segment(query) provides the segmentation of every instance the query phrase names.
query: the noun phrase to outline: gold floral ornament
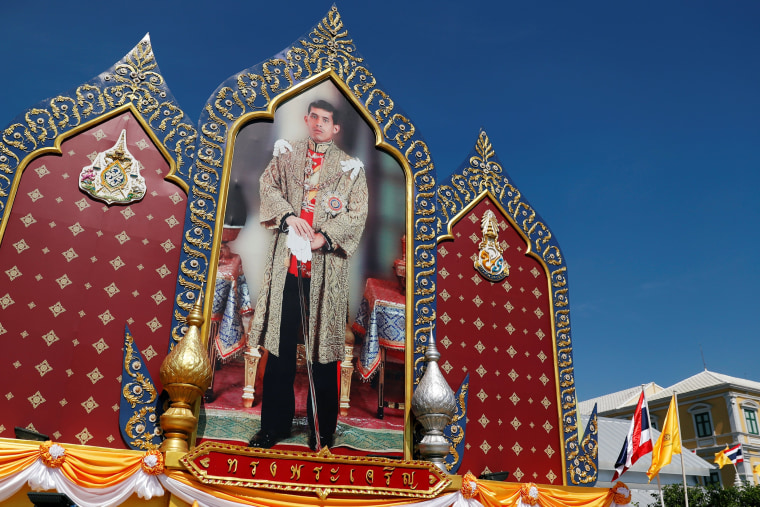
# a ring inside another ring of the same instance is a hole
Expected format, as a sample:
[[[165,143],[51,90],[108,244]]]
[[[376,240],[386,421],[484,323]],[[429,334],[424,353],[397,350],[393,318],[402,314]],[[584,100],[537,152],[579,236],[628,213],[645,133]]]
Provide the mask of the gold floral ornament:
[[[151,450],[145,453],[142,459],[141,466],[144,473],[151,475],[160,475],[164,469],[164,459],[162,453],[157,450]]]
[[[625,483],[618,481],[612,489],[613,493],[613,501],[618,505],[626,505],[630,503],[631,499],[631,493],[629,489]]]
[[[462,496],[466,499],[470,499],[475,497],[478,490],[478,486],[476,477],[472,474],[468,472],[463,478],[462,482],[462,486],[460,490]]]
[[[474,267],[483,277],[492,282],[497,282],[502,280],[509,275],[509,270],[507,264],[503,258],[503,248],[498,243],[498,221],[493,211],[488,210],[484,213],[481,223],[483,237],[479,245],[479,253],[477,258],[474,263]]]
[[[140,200],[145,196],[146,190],[145,178],[139,173],[144,166],[128,151],[126,140],[126,130],[122,130],[116,144],[111,148],[103,152],[98,153],[92,164],[83,168],[79,177],[79,188],[95,199],[103,201],[110,205],[115,203],[120,204],[126,204]]]
[[[330,67],[342,78],[348,75],[350,71],[364,60],[355,54],[356,50],[353,42],[343,24],[340,14],[334,5],[321,23],[311,31],[307,39],[300,42],[308,52],[309,62],[313,64],[315,72],[319,72]]]
[[[527,483],[522,486],[520,491],[520,495],[522,503],[526,505],[537,505],[539,498],[539,492],[536,484],[532,483]]]
[[[61,446],[51,441],[48,441],[41,445],[39,450],[40,454],[40,457],[45,465],[51,468],[59,468],[64,464],[66,456],[65,449]]]

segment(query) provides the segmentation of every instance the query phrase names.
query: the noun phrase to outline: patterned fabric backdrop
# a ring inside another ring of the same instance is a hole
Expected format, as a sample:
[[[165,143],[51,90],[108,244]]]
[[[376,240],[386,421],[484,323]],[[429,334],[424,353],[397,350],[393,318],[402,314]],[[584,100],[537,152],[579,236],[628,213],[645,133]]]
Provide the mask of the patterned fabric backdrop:
[[[561,428],[556,379],[549,288],[546,272],[539,261],[526,254],[527,244],[488,197],[484,198],[452,228],[455,241],[443,241],[438,246],[437,336],[442,358],[439,362],[451,386],[458,386],[469,371],[470,377],[465,453],[459,473],[475,473],[509,471],[509,481],[561,484],[563,471]],[[499,242],[504,249],[503,256],[509,267],[509,276],[495,284],[482,277],[473,267],[482,237],[481,220],[486,210],[493,210],[499,222]]]
[[[13,437],[13,426],[31,427],[59,441],[122,448],[126,447],[119,436],[118,416],[124,325],[128,324],[155,383],[160,365],[166,354],[171,325],[173,301],[187,197],[181,188],[163,178],[169,173],[169,165],[135,117],[126,112],[64,141],[61,155],[46,155],[33,160],[24,172],[0,247],[0,342],[4,347],[0,362],[0,437]],[[128,151],[142,164],[148,192],[142,201],[133,204],[108,206],[79,191],[78,181],[81,168],[90,165],[98,153],[112,148],[123,128],[127,130]]]

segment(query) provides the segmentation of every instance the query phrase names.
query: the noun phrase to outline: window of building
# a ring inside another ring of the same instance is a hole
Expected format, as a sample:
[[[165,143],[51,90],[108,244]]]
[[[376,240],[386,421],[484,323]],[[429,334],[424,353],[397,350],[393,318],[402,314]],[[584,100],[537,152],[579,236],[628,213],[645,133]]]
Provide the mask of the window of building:
[[[712,425],[709,412],[695,413],[694,416],[695,424],[696,428],[696,432],[698,437],[708,437],[713,435]]]
[[[711,405],[703,403],[698,403],[688,409],[692,415],[697,438],[713,437],[713,427],[711,413]]]
[[[756,435],[760,434],[758,430],[757,409],[751,408],[744,408],[744,414],[747,432],[751,434]]]
[[[720,470],[710,470],[710,474],[709,477],[704,477],[705,486],[715,485],[720,487],[721,481],[720,474]]]

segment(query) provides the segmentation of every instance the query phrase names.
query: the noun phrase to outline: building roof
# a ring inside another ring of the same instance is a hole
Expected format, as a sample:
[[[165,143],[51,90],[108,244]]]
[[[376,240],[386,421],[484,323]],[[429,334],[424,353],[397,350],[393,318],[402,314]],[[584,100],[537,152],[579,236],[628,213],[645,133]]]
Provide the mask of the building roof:
[[[578,410],[581,415],[590,415],[593,410],[594,405],[597,404],[597,409],[598,413],[605,413],[629,405],[634,405],[637,403],[642,386],[638,385],[624,390],[612,393],[578,403]],[[653,394],[660,392],[663,388],[655,383],[651,382],[643,386],[647,394],[649,400]]]
[[[760,383],[723,374],[705,370],[664,389],[653,382],[645,385],[646,395],[649,402],[671,397],[674,391],[678,394],[707,390],[714,388],[730,386],[735,389],[755,391],[760,392]],[[580,402],[578,408],[580,414],[587,415],[591,413],[595,403],[598,407],[598,413],[605,413],[626,407],[635,405],[638,400],[638,395],[641,390],[641,386],[637,386],[628,389]]]
[[[665,398],[669,398],[673,392],[680,393],[688,393],[718,387],[730,386],[736,389],[755,391],[760,392],[760,382],[752,381],[718,373],[705,370],[693,376],[679,382],[671,386],[659,393],[647,398],[650,400],[655,400]]]

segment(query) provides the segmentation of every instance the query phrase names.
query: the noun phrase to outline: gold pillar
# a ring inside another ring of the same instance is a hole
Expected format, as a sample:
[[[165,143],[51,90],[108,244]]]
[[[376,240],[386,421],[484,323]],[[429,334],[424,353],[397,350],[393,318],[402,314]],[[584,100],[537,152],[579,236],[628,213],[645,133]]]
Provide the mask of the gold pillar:
[[[242,400],[243,405],[246,409],[252,407],[256,399],[255,387],[257,378],[259,365],[262,357],[258,346],[254,346],[248,345],[244,353],[245,363],[245,384],[243,389]]]
[[[347,324],[345,334],[345,350],[344,357],[340,364],[341,377],[340,386],[340,399],[339,403],[340,409],[340,416],[347,417],[350,406],[350,395],[352,375],[354,370],[353,361],[353,352],[355,341],[355,336]]]

